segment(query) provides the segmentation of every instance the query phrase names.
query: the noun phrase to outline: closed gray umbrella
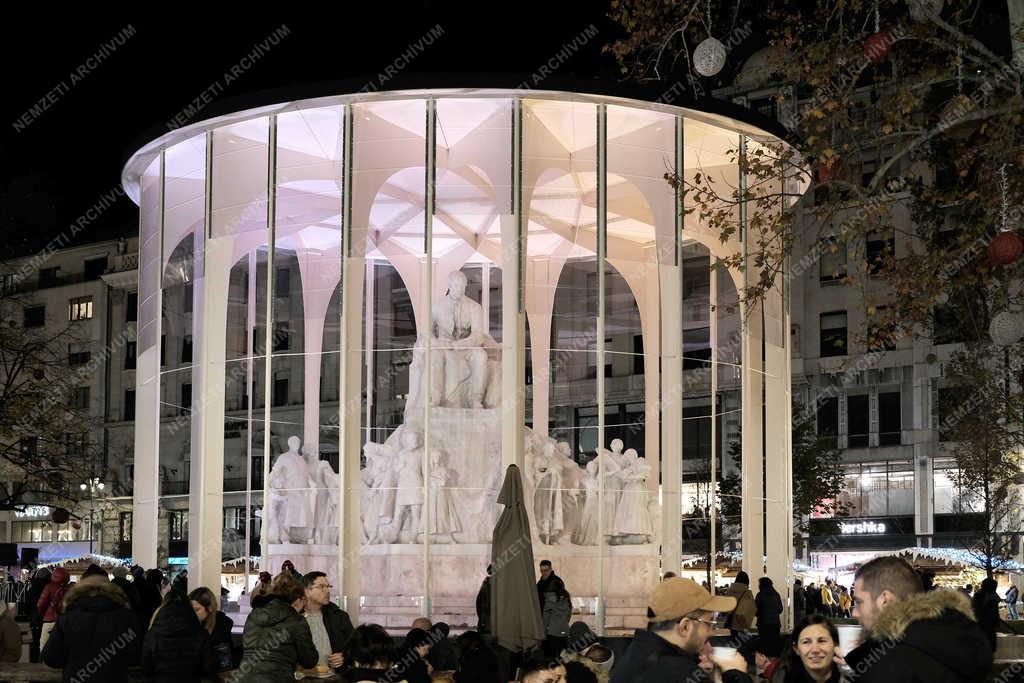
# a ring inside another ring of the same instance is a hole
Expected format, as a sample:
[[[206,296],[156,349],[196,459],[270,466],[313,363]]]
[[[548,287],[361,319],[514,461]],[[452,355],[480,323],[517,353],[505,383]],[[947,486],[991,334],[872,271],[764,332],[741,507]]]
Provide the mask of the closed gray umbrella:
[[[505,507],[498,520],[493,533],[491,562],[492,566],[492,577],[491,581],[492,601],[491,607],[492,631],[501,646],[512,651],[521,651],[537,645],[545,639],[545,631],[537,598],[530,525],[524,501],[521,473],[516,465],[509,465],[497,501]]]

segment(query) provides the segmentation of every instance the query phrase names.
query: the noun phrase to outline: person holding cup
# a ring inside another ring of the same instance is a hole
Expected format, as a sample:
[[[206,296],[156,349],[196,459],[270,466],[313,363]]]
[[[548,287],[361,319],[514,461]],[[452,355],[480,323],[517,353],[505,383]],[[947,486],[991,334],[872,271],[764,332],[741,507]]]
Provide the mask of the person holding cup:
[[[728,596],[713,596],[693,580],[674,577],[660,582],[648,600],[648,630],[638,630],[623,657],[612,670],[611,683],[675,683],[682,681],[701,683],[713,680],[709,674],[715,669],[720,670],[722,683],[750,683],[751,679],[747,672],[747,661],[733,648],[715,648],[712,653],[707,653],[707,641],[713,630],[720,628],[716,613],[728,613],[736,607],[736,599]]]
[[[811,615],[804,618],[793,630],[792,647],[787,649],[766,679],[771,683],[838,683],[843,680],[835,659],[836,649],[839,644],[839,634],[836,628],[826,617],[819,615]]]

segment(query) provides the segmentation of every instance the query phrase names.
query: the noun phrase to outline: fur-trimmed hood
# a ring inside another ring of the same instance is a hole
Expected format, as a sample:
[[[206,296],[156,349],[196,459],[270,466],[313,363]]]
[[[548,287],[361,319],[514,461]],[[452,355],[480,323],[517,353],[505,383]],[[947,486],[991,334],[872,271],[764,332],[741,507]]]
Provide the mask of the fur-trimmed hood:
[[[63,601],[63,608],[64,612],[74,608],[79,608],[91,611],[107,611],[121,607],[130,609],[131,605],[127,597],[119,587],[111,583],[106,581],[79,583],[71,587],[66,594]]]
[[[886,607],[879,615],[874,626],[872,636],[877,640],[902,638],[911,624],[920,621],[941,618],[947,610],[961,613],[972,621],[976,621],[969,598],[958,590],[940,589],[915,595],[909,598]]]
[[[847,656],[847,661],[858,673],[866,666],[870,672],[865,681],[882,681],[925,680],[931,683],[975,683],[985,680],[992,664],[992,651],[987,639],[976,621],[969,601],[963,594],[953,590],[937,590],[915,595],[885,608],[876,619],[870,641],[862,645]],[[912,671],[914,678],[907,678]]]

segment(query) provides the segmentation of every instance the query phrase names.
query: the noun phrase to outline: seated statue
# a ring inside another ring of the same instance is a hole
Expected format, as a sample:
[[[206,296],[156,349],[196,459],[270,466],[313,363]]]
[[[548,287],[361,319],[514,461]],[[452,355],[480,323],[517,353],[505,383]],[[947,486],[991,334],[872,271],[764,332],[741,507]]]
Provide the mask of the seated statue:
[[[431,314],[431,347],[429,372],[425,372],[426,345],[423,339],[417,340],[410,369],[410,393],[409,406],[422,405],[424,391],[429,381],[431,406],[476,409],[495,406],[499,400],[500,364],[490,359],[489,352],[497,354],[497,344],[484,329],[484,310],[481,305],[465,296],[467,277],[460,271],[453,271],[448,278],[448,290],[445,296],[433,304]]]

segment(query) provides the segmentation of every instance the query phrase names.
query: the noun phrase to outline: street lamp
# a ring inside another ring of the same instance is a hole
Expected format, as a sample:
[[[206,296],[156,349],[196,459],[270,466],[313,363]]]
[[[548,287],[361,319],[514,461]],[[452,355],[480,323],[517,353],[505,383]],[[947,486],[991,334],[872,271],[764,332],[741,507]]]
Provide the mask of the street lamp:
[[[85,482],[80,484],[80,488],[83,492],[88,491],[90,495],[89,532],[90,554],[93,554],[94,532],[94,514],[96,493],[104,490],[105,484],[97,477],[92,477]]]

